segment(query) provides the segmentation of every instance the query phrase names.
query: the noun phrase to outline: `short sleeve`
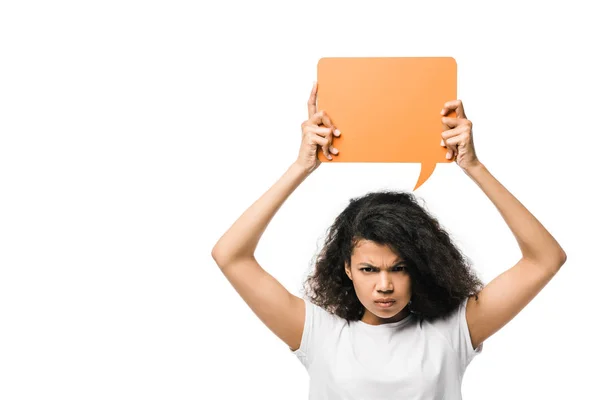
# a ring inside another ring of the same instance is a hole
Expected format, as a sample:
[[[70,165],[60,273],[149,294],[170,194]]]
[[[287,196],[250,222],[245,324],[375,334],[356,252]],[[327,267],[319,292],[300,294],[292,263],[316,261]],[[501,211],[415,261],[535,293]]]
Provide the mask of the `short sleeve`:
[[[466,305],[469,298],[465,298],[460,304],[458,309],[445,318],[438,320],[434,324],[448,340],[451,346],[457,354],[460,360],[461,365],[464,371],[476,355],[481,354],[483,347],[483,343],[479,345],[476,349],[473,349],[472,343],[466,317]]]
[[[341,318],[314,304],[306,299],[303,299],[305,303],[305,320],[300,347],[295,351],[290,349],[297,357],[307,370],[315,358],[319,354],[320,349],[327,340],[336,334],[337,328],[345,321]]]

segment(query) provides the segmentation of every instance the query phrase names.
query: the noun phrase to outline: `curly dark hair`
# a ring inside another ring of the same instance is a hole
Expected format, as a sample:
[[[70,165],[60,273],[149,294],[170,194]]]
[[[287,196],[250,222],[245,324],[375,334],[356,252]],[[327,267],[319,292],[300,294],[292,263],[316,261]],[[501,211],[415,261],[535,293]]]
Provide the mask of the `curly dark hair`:
[[[360,320],[364,314],[365,308],[356,295],[353,284],[345,272],[345,262],[349,265],[354,247],[361,240],[369,240],[381,245],[386,245],[397,254],[401,255],[407,263],[412,289],[410,311],[429,321],[443,317],[456,310],[464,299],[473,295],[477,295],[484,285],[471,268],[471,262],[462,253],[436,219],[420,205],[414,193],[385,190],[350,199],[349,204],[336,218],[332,226],[328,228],[323,248],[317,255],[314,272],[308,276],[304,284],[304,291],[313,303],[348,321]]]

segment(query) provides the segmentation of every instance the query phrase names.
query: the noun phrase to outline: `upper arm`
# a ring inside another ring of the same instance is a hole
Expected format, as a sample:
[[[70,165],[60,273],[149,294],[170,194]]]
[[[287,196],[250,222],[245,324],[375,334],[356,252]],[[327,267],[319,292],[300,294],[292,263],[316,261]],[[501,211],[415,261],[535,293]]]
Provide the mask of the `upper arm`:
[[[259,265],[255,258],[251,257],[238,260],[220,268],[223,273],[241,297],[264,324],[277,336],[281,339],[293,350],[300,348],[305,318],[305,307],[304,300],[292,294],[279,282]]]
[[[466,309],[466,316],[473,347],[477,347],[511,320],[540,292],[558,271],[555,265],[522,258],[518,263],[489,282],[478,294],[478,301],[473,296],[468,299]]]

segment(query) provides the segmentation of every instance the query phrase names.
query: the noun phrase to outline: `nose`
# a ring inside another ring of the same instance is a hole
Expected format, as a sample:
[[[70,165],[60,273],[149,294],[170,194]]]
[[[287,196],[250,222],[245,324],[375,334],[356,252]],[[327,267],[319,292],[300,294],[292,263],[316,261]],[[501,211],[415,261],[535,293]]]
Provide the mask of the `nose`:
[[[392,280],[390,278],[388,273],[386,272],[381,272],[378,281],[377,290],[380,292],[392,292],[393,290]]]

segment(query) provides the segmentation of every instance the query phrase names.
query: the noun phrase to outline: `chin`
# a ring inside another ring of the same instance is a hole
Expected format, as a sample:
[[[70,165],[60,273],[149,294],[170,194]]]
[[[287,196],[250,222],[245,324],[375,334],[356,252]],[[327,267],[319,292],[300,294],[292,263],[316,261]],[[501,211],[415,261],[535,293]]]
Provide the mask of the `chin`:
[[[395,305],[386,310],[376,309],[372,311],[373,314],[384,320],[393,319],[397,317],[400,314],[404,312],[406,307],[399,308],[397,307],[399,306]]]

